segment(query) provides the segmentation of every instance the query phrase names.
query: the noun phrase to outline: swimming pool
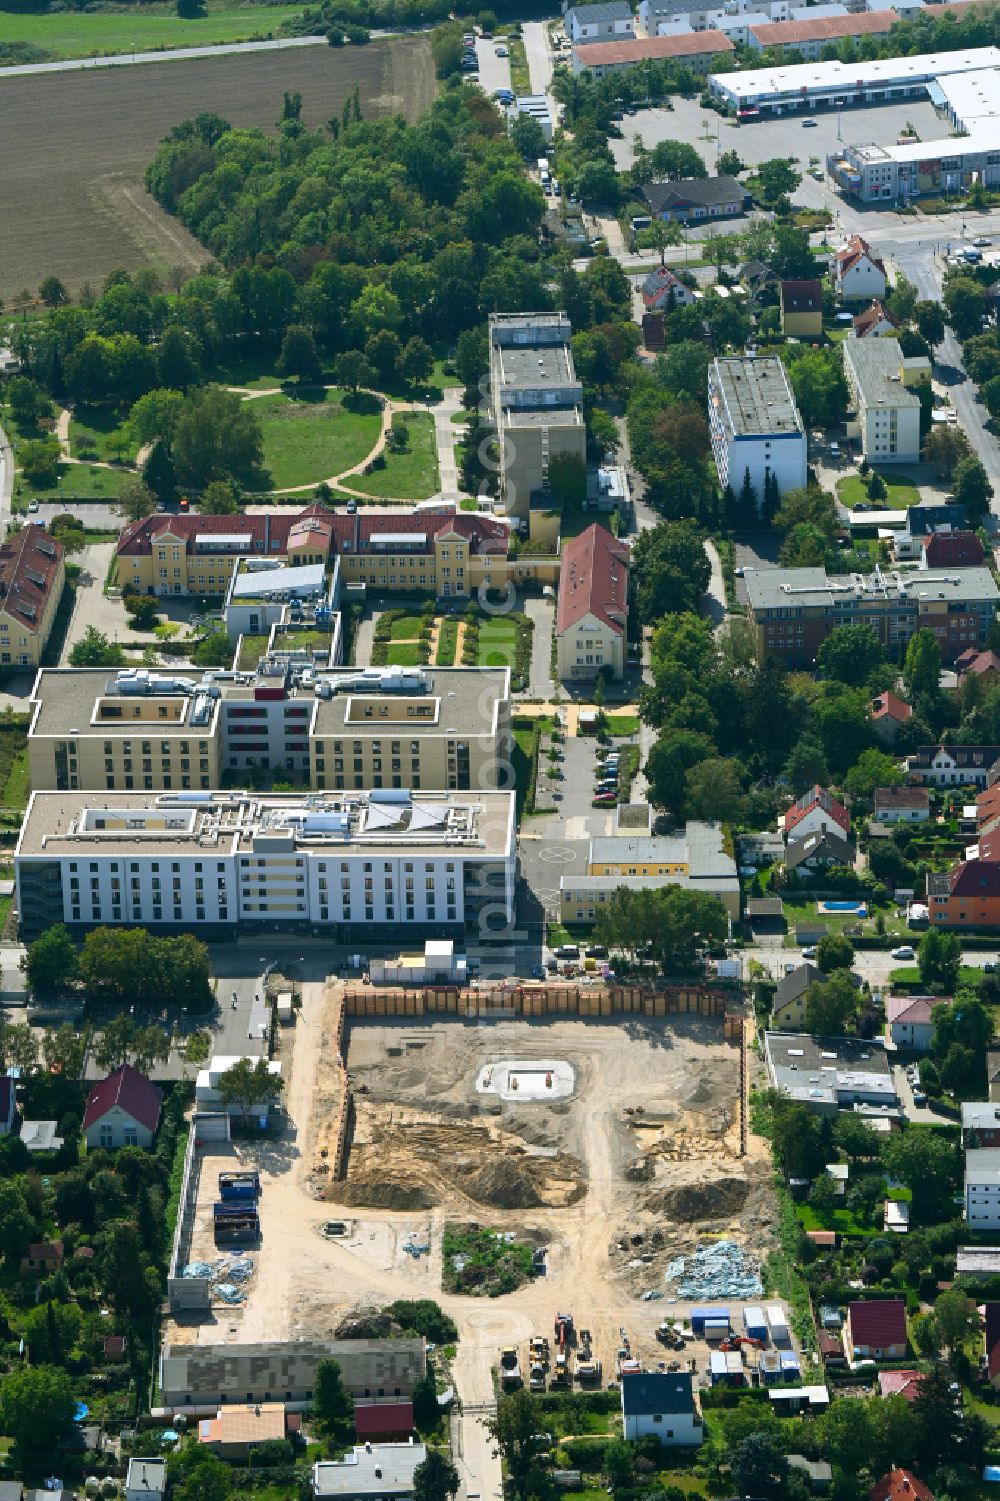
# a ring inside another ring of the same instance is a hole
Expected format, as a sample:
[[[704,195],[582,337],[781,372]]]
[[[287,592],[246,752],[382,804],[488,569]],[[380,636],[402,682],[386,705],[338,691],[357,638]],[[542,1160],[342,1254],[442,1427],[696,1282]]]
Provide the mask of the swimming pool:
[[[820,913],[837,914],[850,914],[865,918],[868,914],[867,903],[852,901],[822,901],[817,904],[817,909]]]

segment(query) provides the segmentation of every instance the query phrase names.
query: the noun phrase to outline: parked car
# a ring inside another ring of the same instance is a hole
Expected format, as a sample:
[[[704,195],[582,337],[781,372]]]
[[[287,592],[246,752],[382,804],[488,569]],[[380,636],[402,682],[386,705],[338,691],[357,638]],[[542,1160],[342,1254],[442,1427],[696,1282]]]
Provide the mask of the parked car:
[[[913,947],[909,945],[903,945],[893,948],[890,952],[890,957],[897,960],[914,960],[916,956]]]
[[[817,122],[811,118],[804,118],[801,123],[803,128],[816,128]]]
[[[496,48],[496,56],[498,57],[505,58],[509,56],[509,49],[503,45],[498,45]]]
[[[971,242],[974,247],[983,248],[987,248],[991,246],[991,239],[986,236],[976,236]]]
[[[913,1099],[916,1106],[925,1106],[927,1102],[927,1096],[921,1089],[913,1089]]]
[[[616,804],[618,800],[617,793],[608,791],[610,792],[598,792],[593,799],[593,804],[603,806],[611,804]]]
[[[28,505],[28,512],[32,514],[39,512],[39,504],[37,500],[31,500]]]
[[[816,958],[817,952],[817,946],[810,945],[801,949],[801,957],[804,959],[811,960]]]

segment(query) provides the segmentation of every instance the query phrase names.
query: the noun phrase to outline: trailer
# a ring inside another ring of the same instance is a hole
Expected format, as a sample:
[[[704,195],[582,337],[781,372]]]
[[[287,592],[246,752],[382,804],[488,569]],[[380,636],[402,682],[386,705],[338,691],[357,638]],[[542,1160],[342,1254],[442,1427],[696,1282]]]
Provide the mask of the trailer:
[[[259,1174],[255,1171],[238,1172],[231,1171],[218,1173],[218,1187],[220,1198],[223,1202],[255,1203],[260,1195],[260,1183]]]
[[[691,1308],[691,1327],[696,1335],[704,1337],[707,1322],[711,1322],[717,1326],[722,1323],[724,1334],[729,1332],[730,1324],[729,1309],[724,1307],[706,1306]]]
[[[785,1314],[781,1305],[777,1303],[772,1303],[765,1306],[765,1312],[772,1343],[776,1345],[790,1345],[790,1334]]]
[[[763,1308],[758,1305],[746,1305],[743,1311],[743,1319],[744,1327],[748,1336],[762,1341],[766,1344],[768,1336],[768,1324]]]

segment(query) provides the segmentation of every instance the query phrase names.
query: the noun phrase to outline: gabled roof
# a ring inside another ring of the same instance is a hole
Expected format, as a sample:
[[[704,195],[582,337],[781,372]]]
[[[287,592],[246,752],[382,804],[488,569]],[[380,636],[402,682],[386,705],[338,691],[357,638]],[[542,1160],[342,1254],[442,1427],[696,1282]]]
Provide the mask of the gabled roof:
[[[883,1399],[896,1395],[902,1395],[907,1402],[912,1402],[919,1393],[919,1388],[924,1378],[924,1373],[916,1369],[902,1369],[889,1371],[879,1371],[878,1376],[880,1394]]]
[[[784,863],[788,869],[793,869],[810,860],[821,860],[831,864],[852,865],[856,854],[855,843],[829,830],[822,830],[788,842]]]
[[[788,1003],[796,1000],[806,992],[812,984],[822,981],[824,977],[820,968],[810,962],[806,962],[782,976],[776,987],[773,1005],[773,1014]]]
[[[925,560],[931,566],[978,566],[982,564],[985,554],[980,538],[974,532],[962,530],[948,533],[931,533],[923,543]]]
[[[929,789],[921,786],[876,788],[874,794],[874,805],[876,816],[881,811],[888,811],[900,809],[928,809],[930,798]]]
[[[975,858],[959,862],[950,872],[950,894],[955,897],[980,898],[993,898],[1000,897],[1000,862]]]
[[[395,1402],[372,1401],[355,1403],[354,1412],[355,1428],[358,1438],[368,1438],[388,1434],[410,1432],[413,1428],[413,1402],[403,1400]]]
[[[882,1349],[897,1344],[906,1344],[907,1338],[904,1301],[900,1299],[856,1300],[847,1306],[851,1337],[854,1345]]]
[[[581,24],[590,24],[632,19],[632,12],[626,0],[595,0],[595,3],[582,4],[569,7],[565,13],[564,24],[574,15]]]
[[[912,717],[913,711],[912,706],[898,697],[889,690],[873,698],[870,713],[872,720],[893,719],[900,723],[904,723]]]
[[[560,570],[556,630],[560,635],[589,614],[601,620],[620,636],[625,632],[627,615],[629,548],[618,540],[604,527],[596,523],[564,545]]]
[[[951,1003],[951,997],[921,996],[894,996],[888,997],[886,1004],[887,1021],[891,1025],[898,1022],[910,1025],[929,1024],[932,1019],[932,1013],[934,1005],[947,1005]]]
[[[808,20],[759,23],[749,27],[749,33],[764,48],[778,46],[794,46],[800,42],[834,40],[841,37],[887,32],[897,19],[894,13],[864,13],[842,16],[826,16]]]
[[[845,834],[850,832],[850,818],[845,807],[829,792],[816,784],[810,791],[802,795],[787,811],[784,818],[784,829],[786,834],[790,834],[807,814],[818,806]]]
[[[899,321],[885,307],[880,300],[876,298],[872,302],[869,307],[854,317],[853,322],[856,337],[864,337],[885,321],[893,327],[899,327]]]
[[[933,1494],[927,1486],[908,1470],[893,1468],[872,1487],[869,1493],[870,1501],[934,1501]]]
[[[909,758],[908,767],[911,771],[930,767],[938,755],[945,755],[957,767],[962,769],[991,768],[1000,758],[1000,745],[940,745],[920,746]]]
[[[867,241],[860,235],[854,235],[836,252],[836,261],[841,277],[865,257],[877,268],[884,273],[884,262],[872,252],[871,248]]]
[[[716,29],[708,29],[704,31],[673,35],[579,44],[573,47],[574,56],[581,67],[596,67],[640,62],[646,59],[660,59],[696,56],[713,53],[734,53],[735,47],[731,40]]]
[[[988,673],[1000,671],[1000,656],[993,649],[967,654],[965,663],[961,665],[961,670],[976,676],[982,676]],[[935,540],[931,537],[928,541]]]
[[[16,532],[9,533],[0,547],[0,610],[17,620],[20,625],[33,632],[39,632],[64,555],[63,545],[54,539],[39,525],[26,525]]]
[[[115,1106],[122,1108],[128,1115],[154,1133],[159,1122],[162,1097],[161,1091],[127,1062],[90,1090],[83,1120],[83,1130],[87,1129],[102,1118]]]
[[[992,1381],[1000,1374],[1000,1303],[990,1302],[985,1305],[985,1349],[989,1376]]]
[[[823,301],[822,296],[822,287],[820,279],[811,279],[785,280],[780,281],[780,299],[783,312],[791,313],[822,312]]]
[[[664,301],[669,301],[671,291],[683,300],[691,296],[690,291],[668,267],[660,266],[652,270],[641,286],[642,295],[647,307],[653,307]]]
[[[719,204],[742,203],[746,197],[746,188],[731,176],[720,175],[701,178],[688,178],[670,181],[650,181],[642,187],[643,196],[654,213],[690,207],[709,207]],[[697,38],[705,36],[705,31],[692,34]]]
[[[680,1414],[693,1412],[695,1406],[692,1387],[692,1378],[690,1372],[666,1373],[643,1372],[622,1374],[621,1383],[622,1411],[627,1416],[667,1413]]]

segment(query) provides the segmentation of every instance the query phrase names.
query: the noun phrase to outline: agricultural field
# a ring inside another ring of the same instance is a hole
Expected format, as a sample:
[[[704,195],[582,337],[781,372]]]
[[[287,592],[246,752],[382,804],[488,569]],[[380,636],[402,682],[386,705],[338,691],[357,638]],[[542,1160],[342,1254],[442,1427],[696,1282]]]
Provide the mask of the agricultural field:
[[[274,490],[319,483],[360,463],[377,443],[382,421],[381,410],[375,399],[361,393],[353,400],[337,390],[312,390],[302,395],[269,395],[253,399],[253,410],[260,420],[264,445],[264,463]]]
[[[267,6],[221,4],[210,8],[205,17],[188,21],[178,17],[173,4],[153,3],[106,12],[90,13],[63,11],[40,14],[4,14],[3,41],[40,49],[47,55],[35,61],[57,60],[164,49],[207,46],[277,37],[282,23],[301,14],[302,5],[290,4]]]
[[[283,91],[300,91],[303,98],[303,119],[312,128],[339,111],[357,81],[365,113],[403,112],[412,121],[430,105],[437,90],[427,37],[380,39],[363,48],[308,47],[116,68],[5,78],[0,101],[0,138],[4,143],[4,209],[0,261],[0,299],[16,302],[23,288],[33,292],[46,274],[55,274],[74,295],[86,283],[98,284],[112,269],[151,266],[169,283],[175,269],[189,276],[209,260],[208,254],[180,224],[163,213],[144,190],[143,174],[161,139],[179,122],[202,111],[215,111],[236,125],[272,128],[280,113]],[[6,16],[4,38],[11,22],[48,19]]]

